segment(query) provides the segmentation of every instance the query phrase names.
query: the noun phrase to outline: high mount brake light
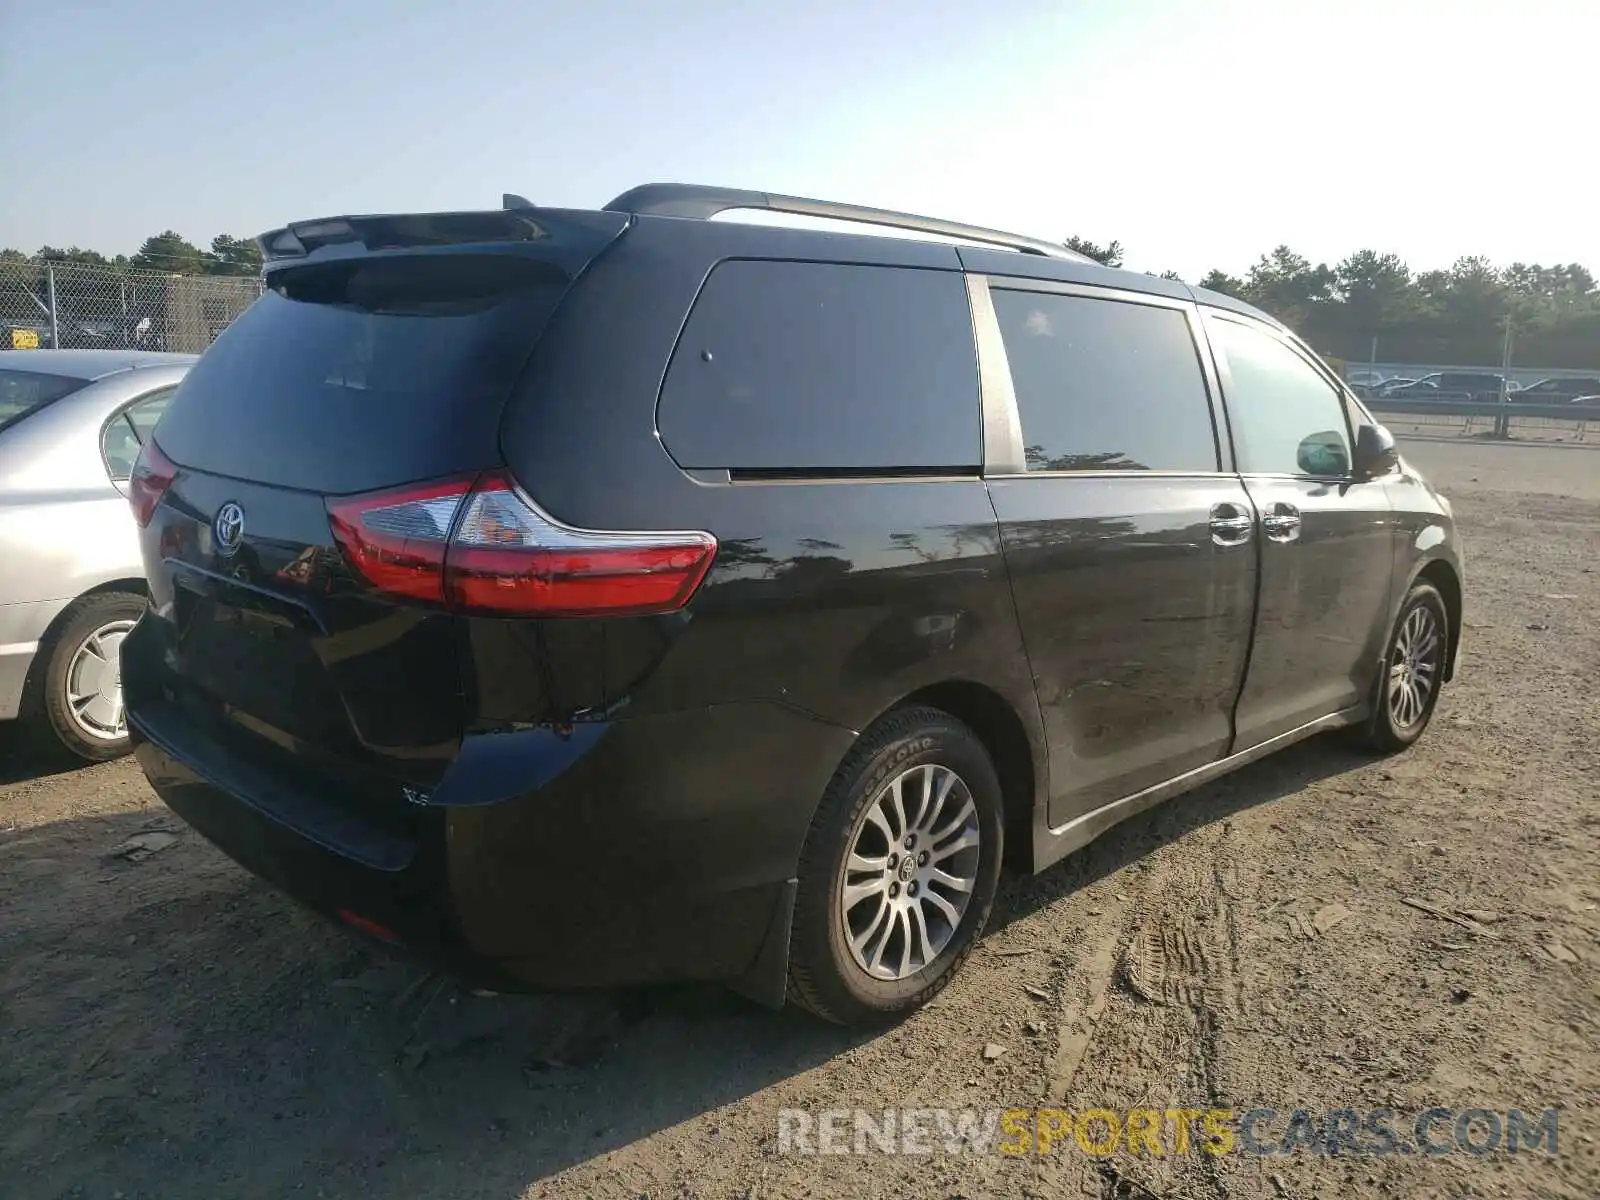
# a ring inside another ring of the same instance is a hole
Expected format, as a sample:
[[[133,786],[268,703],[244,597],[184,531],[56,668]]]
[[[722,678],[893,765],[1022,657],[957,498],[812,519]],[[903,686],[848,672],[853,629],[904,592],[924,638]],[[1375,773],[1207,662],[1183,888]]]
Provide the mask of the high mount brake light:
[[[161,451],[154,440],[150,439],[143,445],[129,478],[128,497],[136,523],[141,528],[147,527],[161,499],[176,478],[178,468]]]
[[[704,579],[718,548],[713,536],[700,532],[618,532],[581,530],[562,525],[538,509],[502,472],[488,472],[474,481],[461,479],[328,500],[331,529],[352,567],[379,591],[475,614],[513,616],[614,616],[664,613],[683,608]]]

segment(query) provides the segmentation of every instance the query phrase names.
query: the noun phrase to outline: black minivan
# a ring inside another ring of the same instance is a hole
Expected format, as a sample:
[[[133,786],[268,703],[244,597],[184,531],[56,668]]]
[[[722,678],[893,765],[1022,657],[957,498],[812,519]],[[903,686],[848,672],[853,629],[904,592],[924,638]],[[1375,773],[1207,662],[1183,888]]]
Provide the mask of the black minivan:
[[[150,582],[150,609],[123,644],[124,697],[140,764],[165,802],[240,863],[335,919],[495,988],[563,988],[702,978],[850,1023],[890,1018],[931,998],[970,952],[989,914],[1003,860],[1039,871],[1137,811],[1319,731],[1349,726],[1382,751],[1418,738],[1454,665],[1462,612],[1461,560],[1449,504],[1397,455],[1393,440],[1296,337],[1248,305],[1162,278],[1105,268],[1043,242],[924,218],[730,189],[650,184],[596,211],[545,209],[509,196],[502,211],[317,219],[263,235],[268,289],[189,373],[142,456],[130,489]],[[738,207],[904,227],[880,237],[711,220]]]

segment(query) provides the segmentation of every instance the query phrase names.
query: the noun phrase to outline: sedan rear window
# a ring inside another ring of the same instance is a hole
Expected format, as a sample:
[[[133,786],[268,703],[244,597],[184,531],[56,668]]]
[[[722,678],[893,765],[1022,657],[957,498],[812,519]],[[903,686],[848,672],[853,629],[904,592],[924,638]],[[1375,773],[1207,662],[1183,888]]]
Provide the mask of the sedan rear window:
[[[33,412],[87,385],[89,380],[53,374],[0,368],[0,431]]]

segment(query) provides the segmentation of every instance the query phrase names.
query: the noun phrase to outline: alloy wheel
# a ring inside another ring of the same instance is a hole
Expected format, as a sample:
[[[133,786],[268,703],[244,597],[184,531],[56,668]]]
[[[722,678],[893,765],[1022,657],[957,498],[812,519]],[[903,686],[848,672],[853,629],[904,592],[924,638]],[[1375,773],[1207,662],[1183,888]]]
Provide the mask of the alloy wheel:
[[[1443,636],[1434,612],[1427,605],[1417,604],[1405,617],[1397,634],[1390,660],[1387,702],[1391,721],[1397,731],[1405,731],[1418,723],[1426,714],[1430,698],[1438,682],[1443,656]]]
[[[932,964],[950,943],[972,899],[979,869],[981,834],[976,805],[968,785],[953,770],[938,764],[923,764],[904,771],[882,787],[865,806],[851,838],[849,855],[841,878],[839,911],[845,942],[856,965],[875,979],[896,981],[905,979]]]

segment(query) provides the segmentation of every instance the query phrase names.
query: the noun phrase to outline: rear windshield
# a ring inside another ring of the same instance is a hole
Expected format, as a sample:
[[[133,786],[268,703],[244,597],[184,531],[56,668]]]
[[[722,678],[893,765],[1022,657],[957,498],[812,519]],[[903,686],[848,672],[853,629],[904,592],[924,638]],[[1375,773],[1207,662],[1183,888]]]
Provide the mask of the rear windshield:
[[[87,385],[88,380],[72,377],[21,370],[0,369],[0,431],[13,424],[31,413]]]
[[[306,267],[274,276],[270,290],[226,330],[189,373],[160,425],[161,448],[179,464],[234,477],[327,493],[352,492],[487,467],[496,462],[500,409],[566,284],[566,274],[551,265],[513,254],[451,254],[368,260]]]

